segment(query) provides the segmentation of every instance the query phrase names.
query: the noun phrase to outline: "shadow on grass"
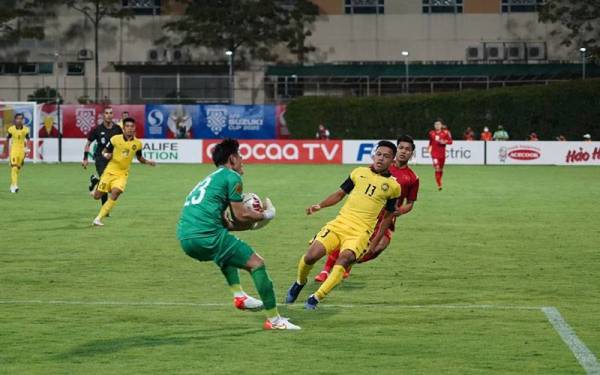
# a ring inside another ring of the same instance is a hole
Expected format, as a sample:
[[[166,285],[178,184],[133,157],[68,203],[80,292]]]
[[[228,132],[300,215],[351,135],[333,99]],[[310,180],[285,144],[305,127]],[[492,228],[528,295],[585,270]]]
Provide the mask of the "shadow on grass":
[[[55,359],[62,360],[70,360],[76,357],[91,357],[111,354],[137,348],[150,348],[168,345],[186,345],[194,342],[205,346],[210,340],[220,338],[243,338],[255,334],[263,332],[261,328],[248,329],[242,330],[227,327],[222,329],[214,328],[198,331],[187,331],[181,335],[176,334],[154,335],[146,335],[94,340],[74,348],[67,352],[57,355]]]

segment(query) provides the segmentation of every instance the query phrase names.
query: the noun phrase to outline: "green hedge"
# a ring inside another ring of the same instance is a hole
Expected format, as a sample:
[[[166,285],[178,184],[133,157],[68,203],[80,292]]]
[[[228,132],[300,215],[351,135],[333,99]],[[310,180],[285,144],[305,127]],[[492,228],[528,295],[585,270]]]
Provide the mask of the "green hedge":
[[[387,97],[300,97],[289,103],[286,114],[286,121],[294,139],[314,138],[318,124],[322,121],[336,139],[393,139],[401,134],[409,134],[418,139],[425,139],[428,131],[437,117],[443,118],[452,131],[455,138],[460,139],[465,129],[471,126],[478,135],[483,126],[489,126],[492,131],[499,125],[504,125],[512,139],[524,140],[531,131],[535,131],[542,140],[552,140],[561,133],[569,140],[581,140],[584,133],[591,133],[594,140],[600,140],[600,80],[595,80],[561,82],[543,86],[526,86],[502,88],[483,91],[467,91],[452,93]]]

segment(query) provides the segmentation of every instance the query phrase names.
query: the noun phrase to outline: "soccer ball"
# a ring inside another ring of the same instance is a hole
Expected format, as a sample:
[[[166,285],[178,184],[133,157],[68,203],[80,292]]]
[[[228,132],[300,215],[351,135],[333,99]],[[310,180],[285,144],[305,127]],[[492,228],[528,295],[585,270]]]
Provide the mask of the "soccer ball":
[[[243,193],[242,196],[242,200],[244,205],[248,208],[254,211],[261,212],[264,210],[264,209],[262,201],[258,195],[254,193]]]
[[[261,199],[257,194],[248,192],[250,193],[242,193],[242,202],[244,206],[251,210],[258,212],[262,212],[264,210],[264,206]],[[267,220],[263,220],[255,223],[252,229],[259,229],[265,226],[269,221]],[[233,222],[234,215],[230,207],[225,213],[226,219],[231,222]]]

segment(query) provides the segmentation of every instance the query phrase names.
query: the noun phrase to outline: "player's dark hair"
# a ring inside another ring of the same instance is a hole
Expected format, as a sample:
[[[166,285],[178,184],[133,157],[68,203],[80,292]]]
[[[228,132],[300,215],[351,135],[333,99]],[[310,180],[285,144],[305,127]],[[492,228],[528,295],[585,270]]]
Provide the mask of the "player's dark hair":
[[[397,152],[397,147],[392,142],[385,140],[381,140],[383,141],[379,141],[377,145],[377,148],[384,147],[390,148],[393,152],[393,157],[395,157]]]
[[[21,117],[25,118],[24,117],[24,114],[19,112],[20,113],[16,113],[14,116],[14,120],[15,119],[20,116]]]
[[[444,121],[441,117],[437,117],[439,118],[436,118],[435,122],[439,122],[444,125],[445,124]]]
[[[416,147],[413,138],[409,135],[404,134],[404,135],[399,136],[397,140],[397,145],[399,145],[401,141],[402,142],[410,143],[412,147],[413,152],[414,151]]]
[[[236,140],[231,138],[227,138],[215,146],[213,150],[212,157],[213,161],[216,166],[220,166],[226,164],[230,156],[237,154],[239,150],[239,142]]]
[[[128,122],[130,122],[134,124],[135,124],[135,119],[131,117],[126,117],[128,118],[123,119],[123,125]]]

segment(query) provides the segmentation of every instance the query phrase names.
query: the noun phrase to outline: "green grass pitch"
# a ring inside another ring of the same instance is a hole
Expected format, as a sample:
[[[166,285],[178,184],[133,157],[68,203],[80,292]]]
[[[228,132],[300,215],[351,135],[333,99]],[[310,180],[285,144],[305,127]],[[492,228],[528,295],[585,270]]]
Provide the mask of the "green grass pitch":
[[[391,246],[375,261],[356,266],[351,277],[331,293],[318,311],[304,311],[300,303],[279,310],[304,329],[299,332],[263,332],[263,314],[235,311],[223,277],[213,263],[199,263],[182,253],[175,238],[175,227],[186,193],[213,168],[208,165],[161,165],[154,169],[135,164],[126,191],[103,228],[90,227],[99,205],[86,194],[89,172],[76,165],[26,165],[20,181],[21,192],[9,195],[9,170],[5,163],[0,168],[0,372],[8,374],[143,374],[482,374],[584,374],[584,370],[538,306],[555,306],[592,353],[600,354],[600,187],[600,167],[496,167],[446,166],[444,190],[435,191],[431,166],[414,167],[421,178],[421,191],[413,212],[400,218]],[[238,234],[264,257],[280,302],[295,276],[297,262],[312,235],[328,220],[334,217],[339,206],[307,218],[303,209],[337,189],[353,166],[247,166],[244,189],[271,197],[278,209],[276,219],[262,230]],[[256,296],[250,277],[243,273],[242,282],[248,292]],[[317,286],[311,281],[299,297],[302,302]]]

